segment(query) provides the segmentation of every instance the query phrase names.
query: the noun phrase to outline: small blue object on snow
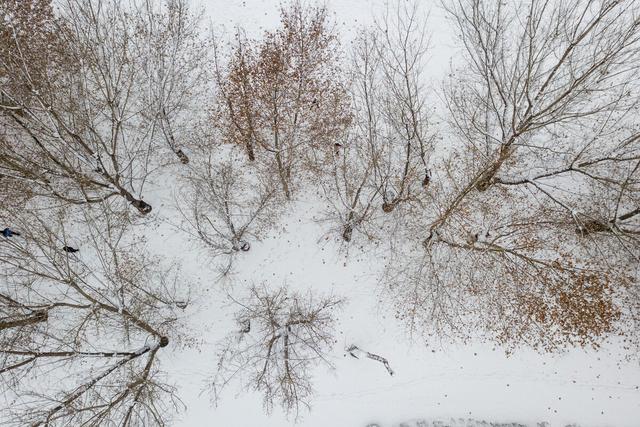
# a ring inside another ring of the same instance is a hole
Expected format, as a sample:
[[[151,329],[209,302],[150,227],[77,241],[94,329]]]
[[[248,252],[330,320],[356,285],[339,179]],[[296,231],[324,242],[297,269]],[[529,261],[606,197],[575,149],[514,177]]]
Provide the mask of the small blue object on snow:
[[[20,236],[20,233],[14,231],[7,227],[2,231],[2,235],[7,238],[9,238],[15,236]]]

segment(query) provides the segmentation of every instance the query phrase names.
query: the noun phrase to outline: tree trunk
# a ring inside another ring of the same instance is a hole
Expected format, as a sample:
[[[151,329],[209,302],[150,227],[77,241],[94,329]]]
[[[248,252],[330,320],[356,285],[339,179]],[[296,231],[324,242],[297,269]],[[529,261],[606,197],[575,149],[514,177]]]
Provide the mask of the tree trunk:
[[[180,149],[179,149],[175,151],[175,153],[183,165],[184,164],[188,164],[190,160],[189,159],[187,155]]]
[[[383,212],[388,213],[392,212],[399,203],[400,201],[397,199],[395,199],[390,202],[383,202],[382,207]]]
[[[253,144],[250,140],[248,140],[245,145],[246,150],[248,157],[248,158],[251,162],[255,161],[255,153],[254,149]]]
[[[505,160],[509,158],[513,151],[510,149],[510,145],[502,145],[500,149],[499,157],[482,175],[477,182],[475,186],[478,191],[483,192],[487,190],[492,184],[493,179],[501,167]]]
[[[343,240],[347,242],[350,242],[352,238],[353,226],[352,228],[351,224],[348,224],[344,226],[344,227],[342,235]]]
[[[145,215],[149,214],[152,210],[152,206],[140,199],[136,199],[131,193],[122,187],[118,186],[121,195],[134,207],[142,214]]]
[[[48,318],[48,313],[45,311],[37,311],[33,313],[33,314],[19,318],[6,318],[0,319],[0,330],[8,329],[10,328],[30,325],[46,321]]]
[[[275,154],[278,170],[279,177],[281,182],[282,188],[285,194],[286,199],[290,201],[291,197],[289,186],[286,169],[283,164],[281,155],[278,150]]]

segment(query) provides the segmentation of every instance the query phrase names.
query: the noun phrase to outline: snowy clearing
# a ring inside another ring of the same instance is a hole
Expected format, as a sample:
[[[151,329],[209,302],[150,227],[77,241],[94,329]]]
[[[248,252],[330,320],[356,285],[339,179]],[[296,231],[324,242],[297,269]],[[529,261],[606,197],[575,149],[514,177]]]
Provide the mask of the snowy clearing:
[[[326,10],[313,1],[241,0],[0,0],[0,199],[0,426],[50,426],[400,427],[640,427],[640,115],[640,0],[502,2],[498,0],[326,0]]]

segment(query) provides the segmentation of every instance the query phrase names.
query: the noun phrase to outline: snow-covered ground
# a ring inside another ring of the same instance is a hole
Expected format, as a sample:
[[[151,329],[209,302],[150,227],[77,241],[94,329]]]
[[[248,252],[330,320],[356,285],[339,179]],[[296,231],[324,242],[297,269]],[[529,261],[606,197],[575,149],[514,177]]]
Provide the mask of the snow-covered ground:
[[[468,426],[467,419],[484,420],[489,423],[518,423],[534,426],[547,421],[551,427],[568,425],[633,427],[640,425],[640,368],[637,361],[625,361],[617,343],[609,343],[598,351],[574,350],[559,355],[546,355],[520,350],[508,357],[500,348],[481,344],[455,345],[444,343],[425,343],[407,336],[385,304],[381,295],[380,274],[385,261],[384,248],[355,239],[347,251],[323,220],[325,207],[316,194],[298,194],[298,200],[287,207],[285,215],[263,240],[252,244],[252,250],[238,258],[234,275],[223,283],[216,281],[216,272],[208,255],[169,223],[176,221],[172,208],[174,181],[168,179],[163,188],[146,196],[153,201],[156,222],[149,244],[182,262],[184,284],[192,287],[192,302],[185,313],[192,331],[163,363],[186,408],[175,417],[176,426],[281,427],[295,424],[310,427],[421,426]],[[233,311],[226,294],[241,295],[247,284],[263,282],[275,287],[285,284],[294,289],[312,288],[318,292],[344,297],[347,302],[340,314],[335,346],[331,358],[336,369],[317,368],[314,373],[315,394],[310,412],[302,414],[298,421],[289,419],[276,407],[271,415],[264,414],[260,395],[231,387],[217,406],[213,405],[207,386],[216,369],[216,343],[230,331]],[[274,26],[278,19],[277,0],[211,0],[202,2],[214,24],[224,24],[229,30],[236,23],[257,34],[261,28]],[[383,0],[333,0],[328,2],[346,39],[358,25],[371,22],[371,16],[383,6]],[[434,4],[431,11],[433,56],[429,72],[434,88],[448,67],[448,59],[453,53],[441,10]],[[388,359],[396,375],[390,376],[381,364],[372,360],[351,358],[345,350],[351,343]]]
[[[193,285],[192,304],[185,313],[193,330],[191,337],[185,337],[185,347],[175,349],[165,366],[187,408],[175,419],[178,426],[224,425],[229,427],[260,426],[282,427],[296,424],[277,409],[269,416],[264,413],[260,395],[231,387],[216,408],[211,402],[207,384],[215,372],[216,342],[230,332],[233,311],[226,294],[241,295],[247,284],[264,282],[275,287],[285,283],[294,289],[312,288],[319,292],[345,297],[349,301],[341,312],[336,344],[331,357],[336,369],[317,368],[314,374],[315,395],[310,413],[302,413],[297,425],[314,427],[339,426],[363,427],[374,422],[383,427],[400,425],[402,421],[424,419],[444,421],[470,418],[502,423],[515,422],[531,425],[546,421],[553,427],[576,423],[582,426],[637,426],[640,421],[640,371],[637,361],[624,362],[617,346],[612,344],[598,351],[573,350],[564,354],[549,356],[521,350],[508,357],[501,349],[485,345],[460,345],[414,342],[405,334],[381,300],[379,278],[385,255],[372,245],[359,249],[357,242],[346,251],[335,236],[326,234],[327,224],[322,221],[324,207],[313,196],[310,200],[293,203],[280,222],[263,241],[254,243],[250,251],[237,260],[236,273],[225,283],[216,282],[216,272],[205,252],[198,252],[197,245],[165,223],[157,229],[150,243],[182,261],[184,284]],[[349,357],[345,350],[351,344],[387,358],[396,374],[392,378],[379,362]],[[166,192],[153,194],[149,198],[166,197],[164,204],[156,210],[159,218],[171,217],[171,196]],[[189,349],[190,342],[199,344]]]

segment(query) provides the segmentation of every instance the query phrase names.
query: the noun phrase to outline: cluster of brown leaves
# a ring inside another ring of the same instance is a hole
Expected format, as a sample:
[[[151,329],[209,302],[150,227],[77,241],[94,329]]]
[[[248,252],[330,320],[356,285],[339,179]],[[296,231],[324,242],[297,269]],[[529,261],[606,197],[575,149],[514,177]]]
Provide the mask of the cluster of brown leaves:
[[[8,93],[21,93],[25,96],[34,91],[42,91],[45,86],[59,77],[61,69],[70,67],[74,62],[70,60],[70,54],[64,40],[64,24],[55,16],[51,0],[35,0],[31,1],[13,0],[4,0],[0,5],[0,22],[4,22],[0,29],[0,74],[0,80]],[[12,87],[19,83],[22,87]],[[9,100],[4,99],[3,104]]]
[[[607,276],[600,276],[591,272],[572,272],[567,273],[565,280],[552,280],[549,275],[544,273],[539,276],[541,286],[534,292],[516,295],[515,308],[521,312],[527,328],[532,328],[535,332],[531,334],[533,346],[551,350],[567,346],[598,347],[602,338],[616,330],[616,323],[621,317],[620,309],[615,299],[619,284],[612,283]],[[517,341],[525,326],[505,329],[498,339],[505,343]]]
[[[317,165],[318,151],[326,156],[333,152],[334,143],[350,122],[351,116],[346,88],[340,72],[340,51],[337,38],[324,7],[307,7],[294,1],[289,7],[281,9],[281,24],[278,29],[266,32],[260,40],[249,40],[238,31],[225,67],[219,66],[216,73],[219,87],[219,105],[213,121],[221,128],[224,141],[244,147],[250,160],[256,160],[256,150],[264,151],[277,171],[285,194],[289,197],[289,185],[295,169],[304,164],[312,167]]]

